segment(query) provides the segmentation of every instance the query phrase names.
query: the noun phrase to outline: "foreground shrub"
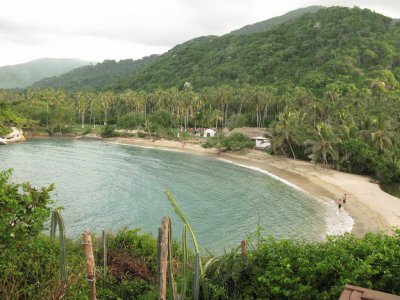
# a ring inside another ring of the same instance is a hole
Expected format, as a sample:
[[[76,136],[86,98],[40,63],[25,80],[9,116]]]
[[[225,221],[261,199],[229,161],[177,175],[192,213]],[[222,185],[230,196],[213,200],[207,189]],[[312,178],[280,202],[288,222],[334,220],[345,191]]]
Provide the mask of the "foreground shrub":
[[[400,294],[400,234],[398,230],[394,237],[378,234],[367,234],[364,238],[360,239],[348,234],[342,237],[330,237],[325,243],[311,243],[283,240],[279,241],[270,237],[261,239],[255,250],[248,253],[247,257],[243,257],[234,251],[224,256],[210,270],[207,274],[208,279],[221,298],[230,299],[337,299],[346,283],[395,294]]]
[[[207,288],[207,298],[218,299],[337,299],[346,284],[351,284],[394,294],[400,294],[400,228],[392,236],[371,233],[360,239],[350,234],[339,237],[329,237],[326,242],[315,243],[286,240],[277,240],[271,237],[262,237],[259,231],[253,248],[243,257],[237,249],[220,257],[207,267],[202,282]],[[88,299],[89,291],[85,276],[85,258],[80,240],[67,242],[67,289],[60,278],[59,244],[51,242],[48,236],[39,233],[43,228],[43,224],[50,211],[48,193],[51,187],[37,190],[26,184],[20,185],[8,182],[12,171],[0,172],[1,245],[0,258],[0,299]],[[97,288],[99,299],[157,299],[157,243],[154,237],[146,233],[142,234],[139,229],[132,230],[124,229],[114,235],[108,235],[108,264],[104,269],[99,239],[93,238],[97,269]],[[175,241],[173,245],[173,267],[178,283],[182,268],[183,251]],[[186,295],[192,295],[192,277],[188,277]],[[193,265],[193,254],[189,254],[189,265]],[[253,245],[251,239],[248,244]],[[31,210],[33,204],[35,209]]]
[[[59,242],[52,243],[49,237],[41,234],[25,243],[19,243],[0,252],[0,299],[88,299],[89,289],[86,279],[85,269],[86,265],[85,257],[80,240],[67,240],[67,275],[66,288],[61,280],[60,271]],[[115,236],[108,235],[109,250],[107,271],[103,269],[102,252],[99,240],[94,237],[94,254],[97,267],[96,278],[98,299],[157,299],[156,269],[156,240],[148,234],[138,234],[139,229],[134,230],[123,230]],[[142,273],[145,268],[147,273]]]
[[[34,237],[43,230],[43,223],[49,218],[50,212],[49,206],[52,202],[48,193],[54,189],[53,185],[39,189],[34,188],[28,183],[16,184],[8,181],[13,171],[9,170],[0,172],[0,249],[23,241],[30,237]]]

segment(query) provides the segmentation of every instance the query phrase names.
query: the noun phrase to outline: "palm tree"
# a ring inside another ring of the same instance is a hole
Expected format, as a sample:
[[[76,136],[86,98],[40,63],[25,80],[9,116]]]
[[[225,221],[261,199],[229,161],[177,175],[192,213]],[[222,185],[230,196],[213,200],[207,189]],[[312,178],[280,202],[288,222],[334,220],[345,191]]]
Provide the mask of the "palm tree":
[[[108,92],[100,92],[99,96],[100,98],[100,107],[103,113],[104,119],[104,125],[107,125],[108,119],[108,115],[111,107],[115,101],[116,98],[114,93],[110,91],[106,91]]]
[[[216,121],[215,122],[215,127],[217,131],[218,128],[218,121],[221,121],[222,122],[224,118],[224,113],[220,110],[214,110],[211,115],[212,120]]]
[[[381,152],[383,152],[385,148],[389,149],[393,149],[395,137],[396,137],[396,133],[393,129],[392,124],[393,124],[392,119],[387,116],[382,112],[377,118],[372,118],[371,123],[372,129],[360,131],[361,135],[365,137],[370,140],[372,144],[376,145]]]
[[[75,95],[77,103],[78,113],[81,119],[81,127],[83,130],[84,126],[85,118],[85,114],[89,104],[89,97],[87,96],[87,92],[79,92]]]
[[[338,157],[338,152],[334,149],[334,145],[335,145],[342,141],[334,135],[331,126],[323,122],[320,123],[316,125],[316,139],[307,139],[304,143],[308,148],[304,151],[307,153],[311,153],[309,156],[313,162],[317,162],[321,159],[324,165],[328,165],[328,157],[330,156],[334,162]]]
[[[275,125],[275,127],[266,132],[272,137],[272,147],[273,151],[282,151],[285,155],[285,147],[288,146],[292,154],[293,158],[296,158],[293,147],[293,144],[297,145],[301,145],[301,136],[302,128],[304,123],[305,115],[297,111],[293,112],[285,111],[279,115],[278,121]]]

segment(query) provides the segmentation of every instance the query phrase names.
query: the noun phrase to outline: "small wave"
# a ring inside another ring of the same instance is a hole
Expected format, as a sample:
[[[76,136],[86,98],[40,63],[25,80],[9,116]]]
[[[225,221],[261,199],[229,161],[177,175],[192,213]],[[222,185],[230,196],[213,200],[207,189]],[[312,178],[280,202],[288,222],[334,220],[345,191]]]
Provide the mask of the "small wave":
[[[354,224],[354,220],[348,213],[345,209],[338,210],[336,203],[331,199],[323,200],[314,196],[310,193],[298,186],[286,180],[267,171],[260,168],[256,167],[249,166],[237,163],[226,159],[218,158],[218,160],[235,165],[256,171],[260,172],[297,190],[306,194],[316,200],[327,208],[324,211],[324,217],[327,228],[326,232],[322,238],[324,238],[328,235],[342,235],[347,232],[351,232]]]
[[[354,219],[350,216],[346,210],[342,208],[339,212],[339,210],[336,203],[332,199],[328,202],[324,201],[321,202],[326,206],[325,215],[325,220],[327,224],[327,230],[326,235],[342,235],[347,232],[351,232],[354,224]]]

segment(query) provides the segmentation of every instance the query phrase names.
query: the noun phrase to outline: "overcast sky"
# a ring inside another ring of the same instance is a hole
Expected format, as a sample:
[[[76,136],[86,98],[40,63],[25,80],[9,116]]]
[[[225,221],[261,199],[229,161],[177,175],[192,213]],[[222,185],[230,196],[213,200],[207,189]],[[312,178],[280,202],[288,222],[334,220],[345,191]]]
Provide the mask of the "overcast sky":
[[[77,58],[100,62],[107,58],[117,60],[129,58],[136,59],[152,54],[160,54],[178,44],[199,36],[208,35],[221,35],[246,25],[278,16],[295,9],[312,5],[332,6],[337,5],[343,6],[367,8],[394,18],[400,18],[400,7],[399,0],[343,1],[330,1],[326,0],[314,1],[302,0],[298,1],[284,0],[275,1],[259,0],[111,0],[2,0],[0,12],[0,66],[17,64],[44,57],[67,58]]]

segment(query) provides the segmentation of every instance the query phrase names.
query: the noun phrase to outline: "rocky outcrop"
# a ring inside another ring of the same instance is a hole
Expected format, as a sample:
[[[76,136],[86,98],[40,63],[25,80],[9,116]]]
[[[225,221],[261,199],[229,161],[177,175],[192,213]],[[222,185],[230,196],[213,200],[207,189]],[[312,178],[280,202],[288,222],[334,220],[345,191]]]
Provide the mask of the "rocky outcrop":
[[[12,129],[13,131],[9,134],[3,137],[0,137],[0,145],[2,144],[4,145],[9,143],[25,141],[25,138],[21,129],[18,129],[14,127],[12,127]]]

